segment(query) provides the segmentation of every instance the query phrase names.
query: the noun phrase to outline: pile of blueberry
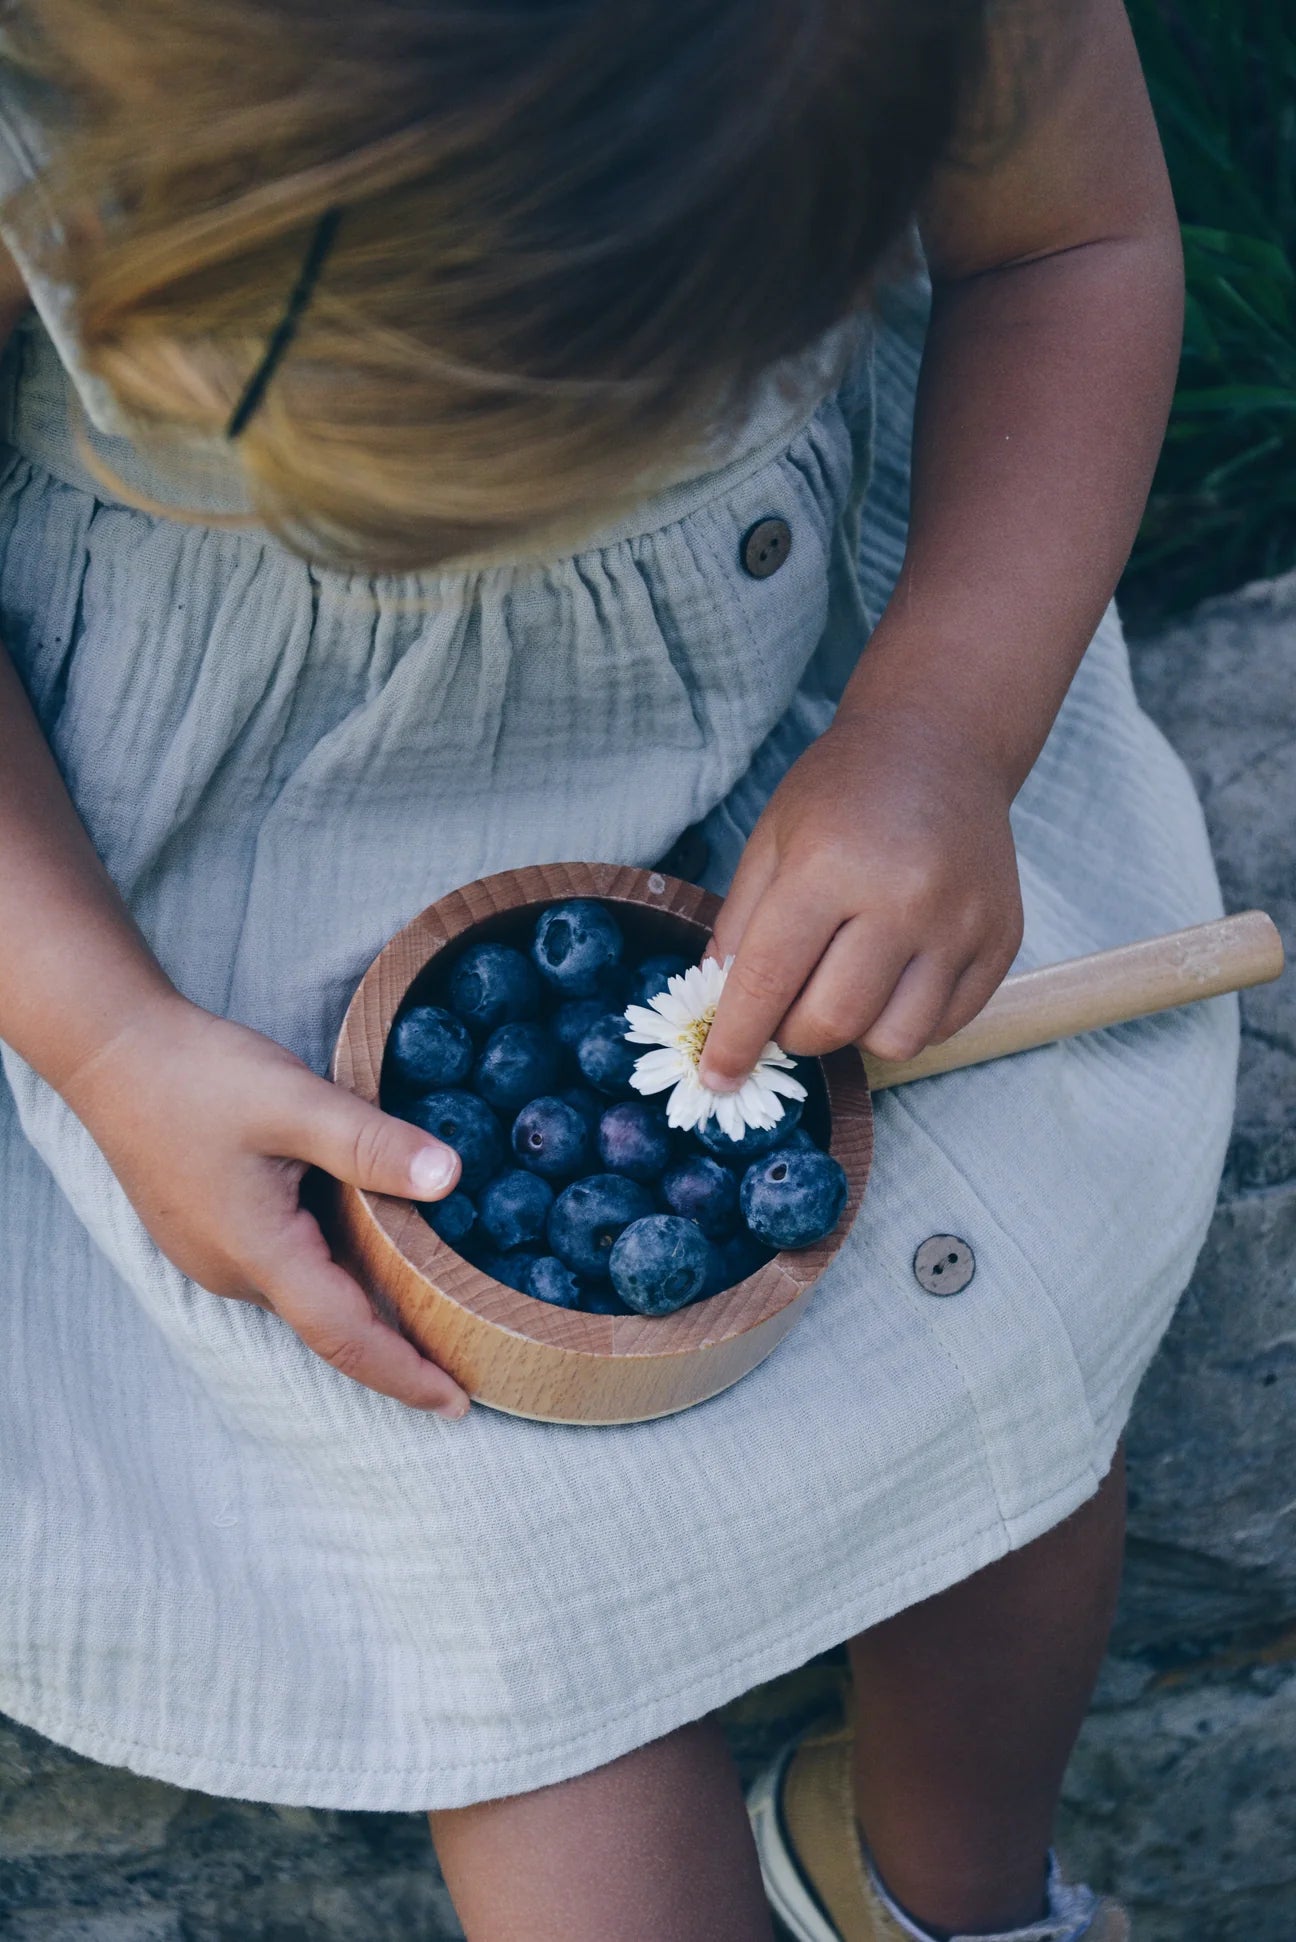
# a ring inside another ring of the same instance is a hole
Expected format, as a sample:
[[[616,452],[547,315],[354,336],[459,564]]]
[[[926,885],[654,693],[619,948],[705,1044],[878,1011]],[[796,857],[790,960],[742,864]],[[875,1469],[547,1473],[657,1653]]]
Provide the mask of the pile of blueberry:
[[[458,1188],[447,1198],[419,1209],[441,1239],[493,1278],[544,1302],[594,1313],[660,1316],[721,1291],[755,1271],[779,1249],[809,1246],[833,1230],[844,1209],[848,1186],[842,1168],[800,1127],[801,1103],[789,1099],[777,1127],[731,1139],[713,1118],[687,1136],[668,1128],[664,1098],[641,1099],[629,1082],[640,1048],[626,1041],[625,1004],[647,1004],[687,967],[683,958],[662,955],[627,964],[623,933],[610,909],[582,898],[548,907],[536,922],[529,953],[500,942],[471,945],[453,961],[434,1002],[407,1002],[388,1039],[382,1082],[383,1106],[455,1148],[463,1164]]]

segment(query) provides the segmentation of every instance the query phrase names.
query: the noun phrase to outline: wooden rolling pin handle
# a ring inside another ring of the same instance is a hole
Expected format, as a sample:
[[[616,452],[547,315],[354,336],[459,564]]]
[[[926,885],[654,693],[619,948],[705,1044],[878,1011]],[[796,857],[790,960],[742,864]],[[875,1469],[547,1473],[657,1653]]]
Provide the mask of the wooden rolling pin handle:
[[[1008,977],[972,1022],[942,1044],[931,1046],[912,1060],[893,1064],[864,1053],[870,1088],[876,1090],[976,1064],[1198,1000],[1271,981],[1280,975],[1284,962],[1283,944],[1270,916],[1255,909],[1158,937]]]

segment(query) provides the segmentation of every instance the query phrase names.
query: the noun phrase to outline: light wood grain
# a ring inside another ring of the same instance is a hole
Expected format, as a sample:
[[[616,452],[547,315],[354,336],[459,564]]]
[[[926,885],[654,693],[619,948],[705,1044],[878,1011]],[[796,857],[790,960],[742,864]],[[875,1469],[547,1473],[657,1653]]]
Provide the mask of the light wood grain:
[[[326,1223],[334,1246],[382,1311],[454,1376],[476,1400],[511,1413],[565,1423],[605,1424],[644,1420],[673,1412],[717,1394],[763,1360],[790,1329],[859,1209],[872,1156],[872,1116],[861,1058],[852,1047],[819,1061],[831,1120],[830,1149],[846,1171],[850,1197],[836,1232],[813,1248],[781,1254],[751,1278],[673,1315],[654,1319],[586,1315],[540,1303],[485,1276],[440,1240],[409,1203],[334,1183]],[[702,955],[720,901],[692,884],[627,867],[570,863],[504,872],[454,891],[414,919],[386,947],[363,978],[344,1020],[333,1064],[333,1078],[369,1101],[378,1100],[385,1045],[394,1017],[417,979],[471,942],[491,937],[518,941],[545,904],[584,895],[615,904],[633,949]]]
[[[891,1064],[865,1052],[865,1066],[871,1091],[966,1067],[1196,1001],[1273,980],[1284,969],[1283,945],[1273,921],[1262,911],[1249,911],[1165,935],[1041,968],[1006,979],[979,1015],[960,1032],[909,1061]]]

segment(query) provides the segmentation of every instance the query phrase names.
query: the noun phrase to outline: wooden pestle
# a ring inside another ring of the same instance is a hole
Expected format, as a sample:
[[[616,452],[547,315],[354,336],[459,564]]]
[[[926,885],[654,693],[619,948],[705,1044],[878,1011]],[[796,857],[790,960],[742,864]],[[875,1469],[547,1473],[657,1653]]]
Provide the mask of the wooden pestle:
[[[1271,918],[1263,911],[1251,910],[1157,937],[1007,977],[976,1018],[942,1044],[931,1045],[911,1061],[886,1062],[861,1049],[871,1090],[876,1090],[966,1067],[1185,1004],[1276,979],[1284,969],[1283,943]]]

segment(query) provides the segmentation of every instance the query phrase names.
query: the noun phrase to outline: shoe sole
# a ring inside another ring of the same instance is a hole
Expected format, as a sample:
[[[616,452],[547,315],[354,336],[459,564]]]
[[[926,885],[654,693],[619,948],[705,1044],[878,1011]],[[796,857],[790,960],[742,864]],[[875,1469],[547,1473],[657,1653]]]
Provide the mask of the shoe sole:
[[[837,1931],[827,1920],[807,1888],[783,1833],[778,1805],[783,1776],[793,1748],[785,1748],[751,1785],[747,1797],[747,1808],[756,1847],[766,1897],[770,1907],[797,1942],[841,1942]]]

